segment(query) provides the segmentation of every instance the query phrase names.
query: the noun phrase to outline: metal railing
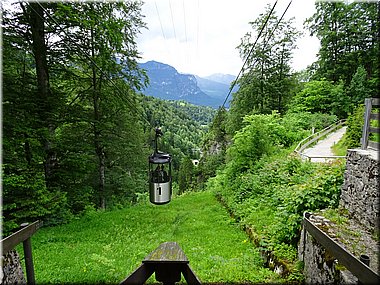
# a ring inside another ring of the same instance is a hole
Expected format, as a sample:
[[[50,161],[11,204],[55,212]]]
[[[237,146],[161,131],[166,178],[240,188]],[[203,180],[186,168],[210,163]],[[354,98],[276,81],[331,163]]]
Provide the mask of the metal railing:
[[[24,253],[26,274],[27,280],[27,284],[31,284],[34,285],[35,283],[34,267],[33,262],[31,240],[31,236],[42,226],[42,222],[38,221],[31,224],[25,223],[20,226],[21,228],[20,230],[1,240],[0,245],[3,250],[3,255],[7,254],[11,250],[15,248],[18,244],[23,243],[23,247]]]
[[[371,133],[375,133],[379,134],[379,127],[377,126],[378,127],[371,126],[371,122],[376,121],[379,123],[379,113],[372,113],[373,106],[374,107],[379,107],[380,105],[380,99],[378,98],[366,98],[365,101],[364,123],[363,128],[361,142],[361,148],[364,150],[368,148],[379,150],[379,142],[369,140],[369,136]]]
[[[330,156],[310,156],[304,153],[304,150],[312,144],[316,142],[330,133],[341,127],[345,124],[346,120],[342,119],[315,133],[302,140],[296,147],[294,151],[296,153],[302,158],[306,158],[306,159],[310,160],[313,158],[324,158],[328,159],[345,158],[345,156],[334,156],[336,155]]]

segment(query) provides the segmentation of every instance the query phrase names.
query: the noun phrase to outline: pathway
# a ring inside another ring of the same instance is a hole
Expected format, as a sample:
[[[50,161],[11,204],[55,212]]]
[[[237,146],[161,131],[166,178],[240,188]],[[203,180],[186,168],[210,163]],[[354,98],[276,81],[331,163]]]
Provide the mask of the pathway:
[[[347,127],[345,126],[344,126],[337,131],[330,134],[324,139],[320,141],[314,146],[310,148],[304,150],[303,154],[307,155],[308,156],[332,156],[334,155],[331,149],[332,146],[340,140],[346,131]],[[322,158],[316,157],[311,159],[312,162],[325,162],[329,160],[328,158]]]

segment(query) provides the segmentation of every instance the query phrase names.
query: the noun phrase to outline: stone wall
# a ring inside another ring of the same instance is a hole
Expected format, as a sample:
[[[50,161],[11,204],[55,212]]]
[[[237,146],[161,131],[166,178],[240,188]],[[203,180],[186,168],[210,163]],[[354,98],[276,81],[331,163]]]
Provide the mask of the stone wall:
[[[0,280],[0,284],[26,284],[26,282],[20,262],[19,254],[15,250],[11,250],[6,254],[1,257],[2,269],[0,273],[1,273]]]
[[[346,169],[344,175],[344,183],[341,190],[340,207],[347,209],[350,215],[356,220],[368,229],[372,231],[379,228],[379,161],[378,152],[372,150],[350,149],[347,155]]]
[[[379,229],[379,157],[379,153],[373,150],[350,149],[347,154],[346,167],[344,175],[344,182],[342,186],[339,207],[347,209],[350,217],[350,223],[362,226],[364,231],[368,232],[368,236],[372,236],[373,232]],[[303,228],[298,249],[299,259],[304,262],[304,275],[306,284],[358,284],[358,279],[347,270],[341,270],[337,260],[306,231]],[[363,234],[360,239],[365,241],[365,235]],[[378,253],[370,260],[375,260],[376,255],[378,259]],[[321,216],[322,221],[325,218]]]
[[[352,273],[346,270],[341,270],[337,260],[304,229],[302,231],[300,242],[298,248],[299,260],[304,262],[304,268],[305,284],[357,284],[358,280]]]

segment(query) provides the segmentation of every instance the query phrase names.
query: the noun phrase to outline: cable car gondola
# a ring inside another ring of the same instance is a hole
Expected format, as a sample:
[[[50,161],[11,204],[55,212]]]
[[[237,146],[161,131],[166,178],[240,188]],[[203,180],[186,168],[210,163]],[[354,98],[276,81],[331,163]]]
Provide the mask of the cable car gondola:
[[[172,193],[171,160],[170,154],[165,153],[158,151],[158,137],[162,136],[163,134],[160,128],[155,128],[155,150],[153,154],[149,156],[149,188],[150,202],[157,205],[161,205],[170,202]]]

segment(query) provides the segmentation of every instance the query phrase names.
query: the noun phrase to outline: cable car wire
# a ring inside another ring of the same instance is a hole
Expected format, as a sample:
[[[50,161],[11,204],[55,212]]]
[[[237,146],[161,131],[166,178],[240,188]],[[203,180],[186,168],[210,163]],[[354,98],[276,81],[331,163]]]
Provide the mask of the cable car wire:
[[[224,108],[227,101],[232,91],[235,86],[240,75],[243,71],[246,64],[258,41],[263,31],[266,26],[269,19],[273,12],[275,7],[277,4],[278,0],[276,0],[269,14],[256,39],[243,64],[236,78],[233,82],[225,99],[222,105],[222,108]]]
[[[187,33],[186,20],[186,16],[185,5],[184,0],[182,2],[183,6],[184,20],[185,36],[185,40],[187,46]]]
[[[175,38],[176,41],[177,39],[176,32],[175,28],[173,15],[171,3],[171,0],[169,0],[169,4],[171,16],[172,23],[174,36]]]
[[[163,37],[165,40],[166,42],[166,38],[163,28],[162,23],[159,12],[156,1],[155,2],[156,11],[158,16],[158,17],[161,29],[161,30]]]
[[[271,32],[267,40],[267,41],[264,42],[263,46],[263,50],[264,50],[270,39],[274,33],[277,28],[279,24],[282,20],[287,11],[290,6],[292,2],[292,0],[291,0],[287,6],[285,10],[280,18],[277,22],[275,26]],[[252,65],[252,67],[255,65],[258,60],[257,58]]]
[[[70,35],[67,34],[67,33],[59,24],[48,12],[41,4],[38,0],[36,2],[51,21],[53,21],[56,26],[56,28],[59,28],[61,32],[65,34],[70,43],[76,46],[79,51],[90,61],[93,66],[97,68],[104,77],[112,84],[116,91],[120,93],[118,97],[123,101],[124,100],[129,104],[131,108],[135,113],[137,115],[150,124],[150,123],[146,117],[142,115],[142,113],[138,111],[137,107],[125,96],[122,96],[123,93],[117,85],[115,84],[107,73],[103,71],[91,57],[91,56],[86,53],[80,46],[77,42],[71,39]],[[29,7],[42,19],[45,20],[42,16],[38,14],[32,6],[28,3]],[[47,23],[51,29],[52,28],[53,28],[50,22],[48,20]]]

